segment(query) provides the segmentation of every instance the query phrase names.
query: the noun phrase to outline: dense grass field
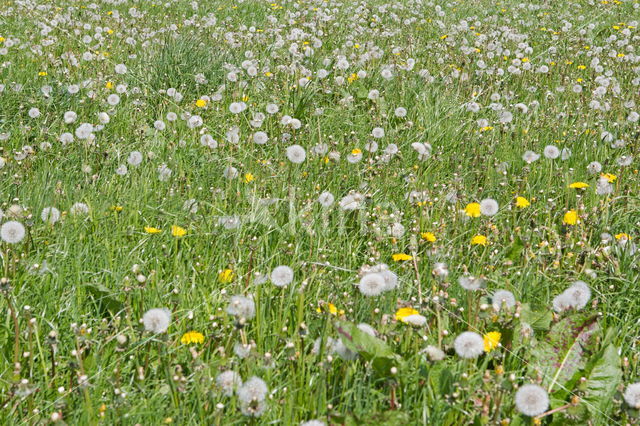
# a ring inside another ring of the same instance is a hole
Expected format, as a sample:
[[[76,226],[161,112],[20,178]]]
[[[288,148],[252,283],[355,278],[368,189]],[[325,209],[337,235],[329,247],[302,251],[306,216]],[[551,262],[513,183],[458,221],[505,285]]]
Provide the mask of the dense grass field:
[[[0,309],[0,424],[233,424],[332,425],[607,425],[640,423],[639,355],[640,287],[638,240],[640,236],[640,4],[638,0],[566,1],[289,0],[276,1],[5,0],[0,6]]]

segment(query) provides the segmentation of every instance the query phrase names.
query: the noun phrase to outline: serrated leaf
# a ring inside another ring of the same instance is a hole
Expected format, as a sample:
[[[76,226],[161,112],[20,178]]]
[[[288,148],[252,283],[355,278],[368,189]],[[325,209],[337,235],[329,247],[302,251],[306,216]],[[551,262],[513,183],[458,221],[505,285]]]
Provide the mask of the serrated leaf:
[[[609,411],[610,405],[617,388],[622,379],[622,371],[620,367],[621,362],[617,347],[613,345],[608,345],[590,373],[585,384],[586,393],[584,397],[585,405],[590,414],[595,416],[605,414]]]
[[[595,341],[594,336],[600,330],[597,321],[597,316],[577,313],[563,319],[552,326],[546,339],[539,341],[531,351],[531,361],[530,366],[542,374],[544,386],[551,391],[557,385],[562,388],[574,375],[580,369],[585,366],[584,352],[593,349]]]
[[[108,311],[114,314],[122,310],[124,306],[123,303],[111,296],[112,291],[102,284],[85,284],[84,286],[103,314]]]
[[[374,369],[377,373],[383,376],[388,376],[393,366],[399,366],[402,362],[402,358],[397,354],[383,341],[360,330],[355,324],[347,322],[336,322],[336,329],[342,341],[347,348],[359,354],[366,360],[371,362]]]
[[[550,326],[551,322],[553,318],[552,312],[548,310],[540,311],[536,311],[532,310],[528,304],[523,304],[520,315],[521,322],[529,324],[535,331],[541,331],[548,330]]]

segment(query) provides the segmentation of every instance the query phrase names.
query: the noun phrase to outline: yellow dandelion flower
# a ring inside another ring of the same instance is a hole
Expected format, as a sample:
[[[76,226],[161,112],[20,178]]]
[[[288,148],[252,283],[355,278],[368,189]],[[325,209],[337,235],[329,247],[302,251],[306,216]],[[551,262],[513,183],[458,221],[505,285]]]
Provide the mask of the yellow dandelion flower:
[[[345,311],[341,309],[340,310],[333,304],[331,303],[327,303],[315,309],[318,313],[327,312],[333,315],[344,315]]]
[[[406,323],[406,318],[413,315],[419,315],[418,311],[410,307],[406,307],[399,309],[395,314],[395,319],[404,323]]]
[[[616,234],[615,237],[618,240],[624,239],[627,240],[631,240],[632,238],[629,234],[625,233],[618,233],[620,234]]]
[[[108,89],[112,89],[113,87],[113,83],[111,81],[107,81],[105,85],[106,88]]]
[[[530,206],[530,202],[525,198],[521,196],[518,196],[516,199],[516,203],[515,203],[517,207],[523,209],[529,206]]]
[[[249,183],[255,180],[255,176],[250,173],[246,173],[244,176],[244,181],[245,183]]]
[[[187,234],[187,230],[177,225],[173,225],[171,228],[171,232],[172,236],[177,237],[182,237]]]
[[[421,237],[425,240],[432,243],[435,242],[436,242],[437,239],[434,233],[430,232],[423,232],[425,233],[421,233]]]
[[[493,331],[488,333],[483,336],[484,342],[484,351],[488,353],[497,348],[500,342],[501,337],[501,333],[496,331]]]
[[[162,232],[162,230],[158,228],[152,227],[144,227],[144,231],[149,234],[157,234]]]
[[[589,184],[582,182],[578,181],[580,182],[574,182],[569,185],[569,188],[578,189],[584,189],[589,187]]]
[[[614,183],[617,178],[617,176],[613,174],[607,173],[603,173],[599,176],[602,178],[606,179],[609,183]]]
[[[45,71],[42,71],[37,74],[40,76],[46,76],[49,74]]]
[[[472,217],[479,217],[481,214],[480,209],[480,205],[481,204],[473,202],[475,203],[468,203],[464,210],[467,216]]]
[[[564,224],[574,226],[572,225],[576,225],[579,222],[580,218],[578,214],[575,210],[569,210],[564,214],[563,221]]]
[[[195,103],[197,107],[202,108],[203,108],[207,105],[207,101],[204,99],[198,99]]]
[[[392,255],[392,259],[397,262],[401,261],[405,261],[410,260],[413,258],[412,256],[404,253],[397,253]]]
[[[180,341],[183,345],[196,344],[200,344],[204,343],[204,336],[202,333],[195,331],[190,331],[186,333],[181,337]]]
[[[235,277],[235,273],[230,269],[225,269],[218,274],[218,281],[224,284],[226,284],[232,282]]]
[[[475,235],[471,240],[471,245],[479,245],[486,246],[488,243],[487,237],[483,235]]]
[[[118,205],[114,205],[111,207],[111,211],[112,210],[116,212],[121,212],[123,209],[123,207]]]
[[[362,151],[360,149],[356,148],[357,149],[353,149],[351,152],[352,155],[357,155],[362,153]]]

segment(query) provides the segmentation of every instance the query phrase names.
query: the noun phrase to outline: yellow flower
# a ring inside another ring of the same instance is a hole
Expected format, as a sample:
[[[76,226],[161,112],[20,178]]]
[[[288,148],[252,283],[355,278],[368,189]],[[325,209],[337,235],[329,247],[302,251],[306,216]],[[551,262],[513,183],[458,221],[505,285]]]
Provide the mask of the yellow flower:
[[[574,182],[569,185],[569,188],[580,189],[584,189],[589,187],[589,185],[587,183],[583,182]]]
[[[487,237],[483,235],[475,235],[471,240],[471,245],[479,245],[486,246],[488,243]]]
[[[121,212],[123,209],[123,207],[118,205],[115,205],[111,207],[111,211],[112,210],[116,212]]]
[[[530,203],[526,198],[519,196],[516,199],[516,206],[519,208],[523,209],[531,205],[530,204]]]
[[[606,179],[609,183],[613,183],[617,178],[617,176],[609,173],[603,173],[599,176],[602,178]]]
[[[435,243],[437,239],[434,233],[430,232],[423,232],[425,233],[421,233],[421,237],[427,241],[433,243],[434,241]]]
[[[207,101],[203,99],[198,99],[195,103],[197,107],[202,108],[203,108],[207,105]]]
[[[356,148],[357,149],[353,149],[351,153],[353,155],[357,155],[362,153],[362,151],[360,149]]]
[[[249,183],[255,180],[255,177],[250,173],[246,173],[244,176],[244,181],[245,183]]]
[[[145,232],[149,234],[157,234],[162,232],[162,230],[158,228],[152,227],[144,227]]]
[[[412,260],[412,256],[407,254],[401,253],[397,253],[392,255],[392,259],[397,262],[400,261]]]
[[[42,71],[37,74],[40,76],[46,76],[49,74],[45,71]]]
[[[225,284],[232,282],[235,277],[235,276],[234,272],[230,269],[225,269],[218,274],[218,281]]]
[[[564,214],[563,221],[564,224],[573,226],[577,224],[578,223],[580,218],[578,214],[575,210],[569,210]]]
[[[467,216],[472,217],[479,217],[481,214],[480,209],[480,205],[481,204],[473,202],[475,203],[470,203],[466,206],[464,210]]]
[[[502,333],[495,331],[493,331],[488,333],[483,336],[484,340],[484,351],[488,353],[497,348],[500,342],[501,334]]]
[[[108,89],[112,89],[113,87],[113,83],[111,81],[107,81],[105,85],[106,88]]]
[[[329,313],[333,315],[344,315],[345,311],[341,309],[342,310],[338,310],[336,306],[331,303],[327,303],[322,306],[323,307],[319,307],[315,310],[319,313],[322,313],[324,309],[324,311]]]
[[[406,323],[406,318],[413,315],[419,315],[418,311],[410,307],[406,307],[399,309],[395,314],[395,319],[404,323]]]
[[[631,240],[632,238],[629,234],[625,233],[618,233],[620,234],[616,234],[615,237],[618,240],[624,239],[627,240]]]
[[[172,236],[177,237],[183,237],[187,233],[186,229],[176,225],[171,226],[171,230]]]
[[[204,343],[204,336],[202,333],[195,331],[190,331],[186,333],[181,337],[180,342],[185,345],[192,344],[200,344]]]

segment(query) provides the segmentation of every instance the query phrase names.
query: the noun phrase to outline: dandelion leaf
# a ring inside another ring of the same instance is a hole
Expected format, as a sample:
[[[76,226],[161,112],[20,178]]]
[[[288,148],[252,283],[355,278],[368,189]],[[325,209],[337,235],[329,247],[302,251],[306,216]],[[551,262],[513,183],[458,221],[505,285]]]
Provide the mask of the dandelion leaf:
[[[549,329],[551,322],[553,317],[551,312],[547,309],[542,311],[535,311],[530,308],[529,304],[523,304],[520,316],[521,322],[529,324],[535,331],[544,331]]]
[[[622,371],[620,367],[621,362],[617,347],[613,345],[608,345],[604,350],[602,356],[598,358],[597,362],[591,371],[585,384],[586,389],[584,399],[584,404],[591,415],[595,416],[608,413],[616,390],[622,379]]]
[[[358,353],[364,359],[371,362],[374,369],[380,376],[389,376],[391,367],[398,366],[402,363],[402,358],[397,354],[383,341],[360,330],[355,324],[347,322],[336,322],[336,329],[342,341],[347,348]]]
[[[546,339],[539,341],[532,350],[530,367],[535,371],[539,372],[543,379],[543,385],[551,390],[555,387],[562,388],[573,377],[576,372],[585,366],[585,360],[584,353],[593,350],[599,326],[597,320],[597,316],[576,313],[563,319],[552,326]]]
[[[85,288],[101,314],[101,315],[106,316],[107,312],[115,314],[123,309],[123,304],[112,296],[112,291],[102,284],[85,284]]]

